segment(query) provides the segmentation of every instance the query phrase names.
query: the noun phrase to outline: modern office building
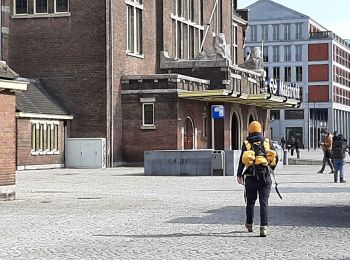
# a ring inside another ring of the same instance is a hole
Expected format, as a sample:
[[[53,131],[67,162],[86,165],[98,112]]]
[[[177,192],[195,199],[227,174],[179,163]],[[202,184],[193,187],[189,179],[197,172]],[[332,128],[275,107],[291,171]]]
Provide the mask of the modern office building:
[[[303,100],[302,105],[299,109],[270,110],[271,136],[275,139],[279,139],[283,136],[287,139],[293,136],[306,147],[318,147],[321,136],[321,129],[325,128],[331,131],[336,131],[343,134],[348,141],[350,137],[350,44],[321,25],[307,15],[303,14],[270,0],[260,0],[247,7],[249,11],[247,38],[245,48],[246,54],[252,47],[263,46],[263,53],[267,78],[279,79],[290,84],[294,83],[303,87]]]

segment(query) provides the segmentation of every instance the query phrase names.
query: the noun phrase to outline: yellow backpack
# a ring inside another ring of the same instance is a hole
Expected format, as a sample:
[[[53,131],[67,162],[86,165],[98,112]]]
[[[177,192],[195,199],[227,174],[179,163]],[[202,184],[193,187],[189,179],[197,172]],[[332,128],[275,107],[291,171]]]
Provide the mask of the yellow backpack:
[[[256,153],[252,148],[252,146],[250,142],[246,140],[244,142],[246,149],[247,150],[243,152],[242,159],[242,163],[247,167],[252,166],[255,162],[255,165],[272,166],[272,167],[276,166],[277,162],[277,153],[273,150],[270,149],[270,146],[269,139],[265,138],[263,142],[264,150],[265,150],[265,154],[259,153],[261,154],[256,154]],[[252,144],[259,146],[261,145],[261,141],[257,141],[259,142],[255,142]]]

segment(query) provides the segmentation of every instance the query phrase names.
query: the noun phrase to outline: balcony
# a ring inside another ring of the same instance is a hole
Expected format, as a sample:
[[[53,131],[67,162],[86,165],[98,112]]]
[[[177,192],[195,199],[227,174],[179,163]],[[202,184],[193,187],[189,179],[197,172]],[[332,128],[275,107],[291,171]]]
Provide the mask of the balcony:
[[[320,31],[318,32],[309,32],[310,38],[311,39],[320,39],[331,38],[333,37],[333,33],[330,31]]]

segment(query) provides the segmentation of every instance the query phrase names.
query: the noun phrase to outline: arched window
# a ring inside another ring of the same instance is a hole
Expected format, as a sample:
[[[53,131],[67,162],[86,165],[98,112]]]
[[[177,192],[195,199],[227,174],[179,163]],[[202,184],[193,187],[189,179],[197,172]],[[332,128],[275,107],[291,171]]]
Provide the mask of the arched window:
[[[193,120],[189,117],[187,117],[185,121],[184,138],[184,149],[194,149],[194,125]]]

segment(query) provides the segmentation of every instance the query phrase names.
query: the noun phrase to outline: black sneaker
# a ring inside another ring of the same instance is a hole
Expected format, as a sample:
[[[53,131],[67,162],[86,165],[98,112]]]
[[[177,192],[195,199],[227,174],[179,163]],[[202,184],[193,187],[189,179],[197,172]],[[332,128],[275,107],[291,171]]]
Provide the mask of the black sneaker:
[[[342,179],[341,181],[340,179],[340,183],[346,183],[346,181]]]
[[[319,174],[323,174],[323,172],[321,171],[316,172]]]

